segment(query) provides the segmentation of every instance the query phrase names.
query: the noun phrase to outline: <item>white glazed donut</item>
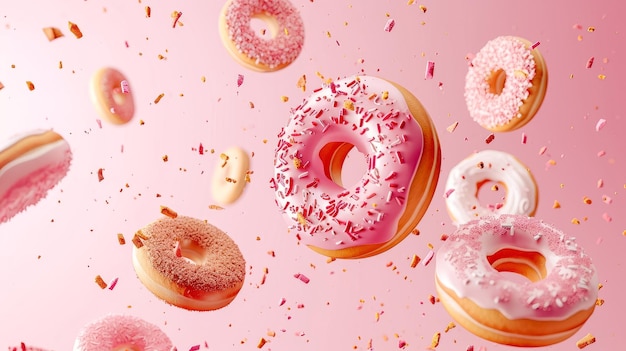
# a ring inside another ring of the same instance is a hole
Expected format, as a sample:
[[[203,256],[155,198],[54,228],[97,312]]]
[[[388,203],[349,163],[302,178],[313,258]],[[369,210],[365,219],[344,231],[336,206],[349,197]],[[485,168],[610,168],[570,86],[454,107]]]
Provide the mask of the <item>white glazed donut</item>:
[[[538,192],[536,183],[528,168],[512,155],[501,151],[491,150],[484,150],[472,154],[454,167],[450,171],[445,188],[447,210],[451,218],[457,225],[465,223],[485,215],[496,213],[501,214],[516,214],[533,216],[536,210],[538,199]],[[496,182],[504,185],[506,192],[506,197],[504,202],[492,208],[481,205],[477,197],[480,186],[488,181]]]
[[[400,86],[380,78],[361,76],[338,80],[317,91],[293,111],[287,126],[280,131],[275,157],[275,177],[271,180],[276,196],[276,203],[299,240],[317,252],[330,257],[347,258],[362,258],[380,253],[399,243],[414,229],[428,208],[437,184],[440,167],[440,150],[436,130],[428,114],[415,96]],[[368,170],[355,185],[343,186],[341,176],[344,159],[353,147],[365,155]]]
[[[573,335],[591,315],[595,307],[598,288],[598,277],[591,259],[576,243],[575,239],[539,219],[518,215],[491,215],[468,223],[458,228],[438,250],[436,258],[436,287],[442,304],[457,322],[476,335],[498,343],[519,346],[544,346],[556,343]]]

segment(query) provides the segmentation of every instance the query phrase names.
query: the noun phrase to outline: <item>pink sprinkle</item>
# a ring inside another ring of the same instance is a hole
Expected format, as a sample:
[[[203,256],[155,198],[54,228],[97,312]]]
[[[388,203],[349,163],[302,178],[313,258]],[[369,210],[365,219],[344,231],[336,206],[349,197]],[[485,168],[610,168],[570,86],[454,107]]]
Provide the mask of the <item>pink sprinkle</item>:
[[[390,32],[392,30],[395,25],[395,20],[393,19],[389,19],[386,23],[384,29],[386,32]]]
[[[120,84],[122,93],[125,94],[129,93],[130,92],[129,85],[128,81],[126,80],[122,80]]]
[[[129,44],[128,41],[125,41],[125,47],[128,48],[129,48]]]
[[[582,30],[583,26],[582,28],[582,25],[578,24],[574,24],[572,27],[573,29]]]
[[[112,280],[112,281],[109,285],[109,290],[113,290],[117,283],[118,282],[118,278],[117,277]]]
[[[279,306],[283,306],[285,304],[286,300],[285,298],[281,298],[279,302]]]
[[[611,222],[612,220],[612,219],[607,213],[603,213],[602,218],[607,222]]]
[[[177,12],[176,16],[174,20],[172,28],[176,28],[176,26],[179,20],[182,15],[182,12]],[[198,347],[199,349],[199,346]]]
[[[447,198],[456,190],[452,188],[453,189],[448,189],[445,193],[445,198]]]
[[[201,142],[199,145],[199,146],[198,150],[200,155],[203,155],[204,153],[204,148]]]
[[[125,152],[124,151],[124,145],[122,144],[120,148],[121,153]]]
[[[588,69],[592,67],[594,61],[594,57],[593,56],[589,58],[586,64],[586,68]]]
[[[298,273],[293,276],[306,284],[308,284],[310,281],[310,279],[304,275],[299,273]]]
[[[598,179],[597,184],[597,188],[602,188],[604,184],[603,180],[602,179]]]
[[[602,198],[604,203],[609,204],[613,203],[612,202],[612,198],[606,195],[603,195]]]
[[[237,87],[239,87],[243,84],[244,78],[244,76],[240,74],[238,74],[237,83]]]
[[[188,350],[191,351],[196,351],[200,350],[200,346],[201,347],[198,343],[198,345],[193,346]]]
[[[426,266],[428,265],[434,256],[434,252],[435,251],[431,250],[429,252],[422,262],[423,265]]]
[[[539,150],[539,155],[543,155],[547,150],[547,148],[548,147],[544,146]]]
[[[428,61],[427,63],[425,75],[425,79],[432,79],[434,75],[434,73],[435,63],[432,61]]]
[[[102,121],[100,119],[96,119],[96,122],[101,130],[102,127]]]
[[[597,131],[600,131],[606,124],[607,121],[604,119],[599,119],[595,127],[596,132]]]
[[[535,42],[531,47],[533,49],[534,49],[541,44],[540,43],[539,41]]]
[[[522,133],[521,143],[524,144],[526,144],[527,140],[527,135],[524,133]]]
[[[466,350],[467,351],[474,351],[474,347],[473,345],[469,345]]]
[[[407,343],[403,340],[399,340],[398,343],[398,348],[402,348],[406,347]]]
[[[597,155],[599,157],[605,156],[606,154],[607,153],[603,150],[602,150],[598,152]]]

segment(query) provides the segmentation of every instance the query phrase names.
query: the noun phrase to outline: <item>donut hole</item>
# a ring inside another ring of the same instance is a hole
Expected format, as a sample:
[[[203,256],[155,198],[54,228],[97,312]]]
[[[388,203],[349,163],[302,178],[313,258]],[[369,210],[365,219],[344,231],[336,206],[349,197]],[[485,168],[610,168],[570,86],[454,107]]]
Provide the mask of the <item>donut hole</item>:
[[[506,82],[507,76],[506,72],[502,69],[495,70],[497,71],[492,71],[490,75],[487,80],[489,87],[489,92],[493,94],[497,95],[501,94],[504,88]]]
[[[505,184],[499,181],[495,181],[487,179],[476,184],[476,191],[475,195],[481,207],[488,208],[492,210],[496,210],[503,206],[506,200],[506,195],[507,189]]]
[[[278,22],[275,17],[267,13],[258,13],[251,16],[250,21],[250,26],[253,32],[263,38],[274,38],[278,35],[279,26]]]
[[[339,186],[343,188],[350,188],[355,186],[363,177],[367,170],[366,156],[357,149],[353,144],[346,142],[330,142],[320,149],[319,155],[322,161],[324,172],[327,178],[331,180]]]
[[[206,250],[198,243],[192,240],[188,239],[184,239],[179,241],[180,249],[182,258],[191,263],[198,265],[202,265],[206,260]]]
[[[492,267],[497,271],[503,273],[511,273],[511,278],[526,278],[522,280],[534,282],[544,279],[547,274],[545,265],[546,261],[545,257],[540,253],[532,251],[525,251],[513,248],[505,248],[487,256],[487,260]]]
[[[121,87],[117,87],[113,89],[112,90],[111,95],[114,103],[117,105],[122,105],[124,104],[127,97],[125,93],[123,93]]]

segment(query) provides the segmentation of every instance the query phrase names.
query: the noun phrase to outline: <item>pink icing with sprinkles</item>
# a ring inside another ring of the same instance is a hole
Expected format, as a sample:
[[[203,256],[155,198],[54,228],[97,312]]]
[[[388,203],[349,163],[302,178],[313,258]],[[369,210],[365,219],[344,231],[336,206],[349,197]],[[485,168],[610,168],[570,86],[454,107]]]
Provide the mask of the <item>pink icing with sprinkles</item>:
[[[77,338],[74,345],[74,351],[110,351],[122,346],[132,348],[133,350],[146,351],[152,350],[167,351],[171,350],[173,346],[171,341],[164,332],[159,329],[156,325],[152,324],[137,317],[125,315],[108,315],[85,326]]]
[[[477,123],[488,128],[505,125],[515,118],[521,117],[519,110],[529,95],[529,89],[532,85],[531,81],[535,76],[535,61],[529,48],[521,41],[513,37],[503,36],[489,41],[476,55],[472,60],[466,77],[465,92],[465,99],[470,115]],[[506,80],[502,91],[498,94],[490,93],[489,76],[502,69],[506,75]]]
[[[301,51],[304,40],[304,27],[303,22],[296,8],[288,0],[232,0],[225,11],[225,18],[229,37],[233,42],[238,51],[255,60],[258,65],[265,65],[271,68],[290,63],[295,60]],[[267,15],[273,17],[278,25],[278,30],[271,39],[262,38],[255,33],[250,24],[251,19],[260,15]]]
[[[461,298],[467,297],[483,308],[498,310],[509,319],[563,320],[580,311],[588,309],[594,306],[597,296],[598,277],[591,259],[577,243],[575,238],[538,219],[519,215],[485,216],[466,224],[453,233],[439,250],[436,259],[436,275],[442,285],[450,288]],[[512,248],[522,251],[537,252],[545,257],[546,277],[534,282],[529,281],[521,282],[494,269],[486,258],[504,248]]]

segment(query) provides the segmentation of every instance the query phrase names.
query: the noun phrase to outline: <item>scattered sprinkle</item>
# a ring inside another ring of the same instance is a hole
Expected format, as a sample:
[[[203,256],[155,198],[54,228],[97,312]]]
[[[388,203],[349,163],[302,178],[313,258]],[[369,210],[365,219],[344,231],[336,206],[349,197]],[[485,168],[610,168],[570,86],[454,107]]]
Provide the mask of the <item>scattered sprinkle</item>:
[[[82,38],[83,36],[82,32],[76,24],[69,21],[68,20],[68,25],[69,29],[75,36],[78,39]]]
[[[103,169],[104,168],[100,168],[98,171],[97,176],[98,174],[98,181],[101,182],[104,180]]]
[[[435,348],[439,345],[441,334],[440,332],[436,332],[433,336],[431,341],[431,345],[430,347],[434,349]]]
[[[604,119],[599,119],[597,123],[596,122],[595,130],[598,131],[599,131],[606,125],[607,121]]]
[[[593,56],[589,58],[586,64],[586,68],[588,69],[592,67],[594,61],[594,57]]]
[[[109,285],[109,290],[113,290],[117,284],[118,280],[117,276],[116,278],[113,279]]]
[[[237,87],[239,87],[243,84],[244,78],[245,77],[241,74],[238,74],[237,81]]]
[[[298,273],[293,276],[298,279],[304,283],[307,284],[310,282],[310,279],[304,275],[300,273]]]
[[[458,125],[459,123],[457,122],[459,121],[455,122],[447,127],[446,130],[451,133],[454,132]]]
[[[591,345],[589,344],[595,343],[596,339],[595,338],[592,334],[589,333],[583,337],[576,342],[576,346],[580,349],[585,348],[585,347]]]
[[[540,42],[538,41],[536,42],[533,44],[532,44],[531,48],[534,49],[540,45]]]
[[[298,80],[296,86],[302,90],[304,93],[306,90],[306,75],[302,75]]]
[[[444,331],[445,333],[446,331],[446,333],[450,330],[456,327],[456,326],[454,322],[450,322],[446,327]]]
[[[290,99],[289,98],[288,96],[283,96],[285,95],[281,96],[281,100],[284,102],[286,102]]]
[[[414,254],[412,257],[410,265],[411,268],[415,268],[420,261],[421,259],[418,255]]]
[[[424,79],[429,80],[427,79],[432,79],[434,75],[435,64],[436,63],[432,61],[428,61],[426,66],[425,77]]]
[[[166,206],[160,206],[160,213],[164,215],[171,218],[177,218],[178,215],[177,212]]]
[[[117,235],[118,243],[121,245],[125,245],[126,241],[123,234],[122,233],[118,233]]]
[[[395,25],[395,20],[393,19],[388,19],[384,27],[384,30],[387,32],[391,32],[391,31]]]
[[[101,289],[105,289],[107,286],[107,284],[100,275],[97,275],[94,280],[98,285]]]
[[[261,337],[257,345],[257,348],[261,348],[266,344],[267,340],[265,338]]]
[[[492,132],[485,140],[486,143],[489,144],[495,139],[495,136]]]
[[[58,28],[54,27],[45,27],[47,28],[43,28],[43,31],[49,41],[52,41],[56,39],[64,36],[62,32]]]
[[[164,95],[166,94],[162,93],[160,94],[155,98],[154,103],[157,104],[158,104],[160,100],[164,97]]]
[[[434,256],[434,251],[432,250],[431,249],[425,258],[422,262],[423,266],[427,266],[430,262]]]
[[[602,214],[602,218],[607,222],[611,222],[612,221],[612,217],[610,217],[606,212]]]
[[[527,142],[527,135],[524,133],[522,133],[521,139],[521,143],[524,144],[528,143]]]
[[[151,14],[151,10],[150,6],[145,6],[145,14],[146,18],[150,18]]]
[[[561,206],[560,203],[556,200],[554,200],[553,207],[553,208],[557,209],[562,207]]]
[[[606,79],[606,75],[603,74],[599,74],[598,77],[598,79],[602,80]]]
[[[176,11],[175,10],[172,14],[172,16],[174,19],[173,23],[172,28],[176,28],[176,25],[180,25],[181,26],[183,25],[182,22],[179,22],[180,17],[182,16],[182,12]]]
[[[35,86],[34,83],[33,83],[30,81],[26,81],[26,84],[29,90],[31,91],[35,90]]]

